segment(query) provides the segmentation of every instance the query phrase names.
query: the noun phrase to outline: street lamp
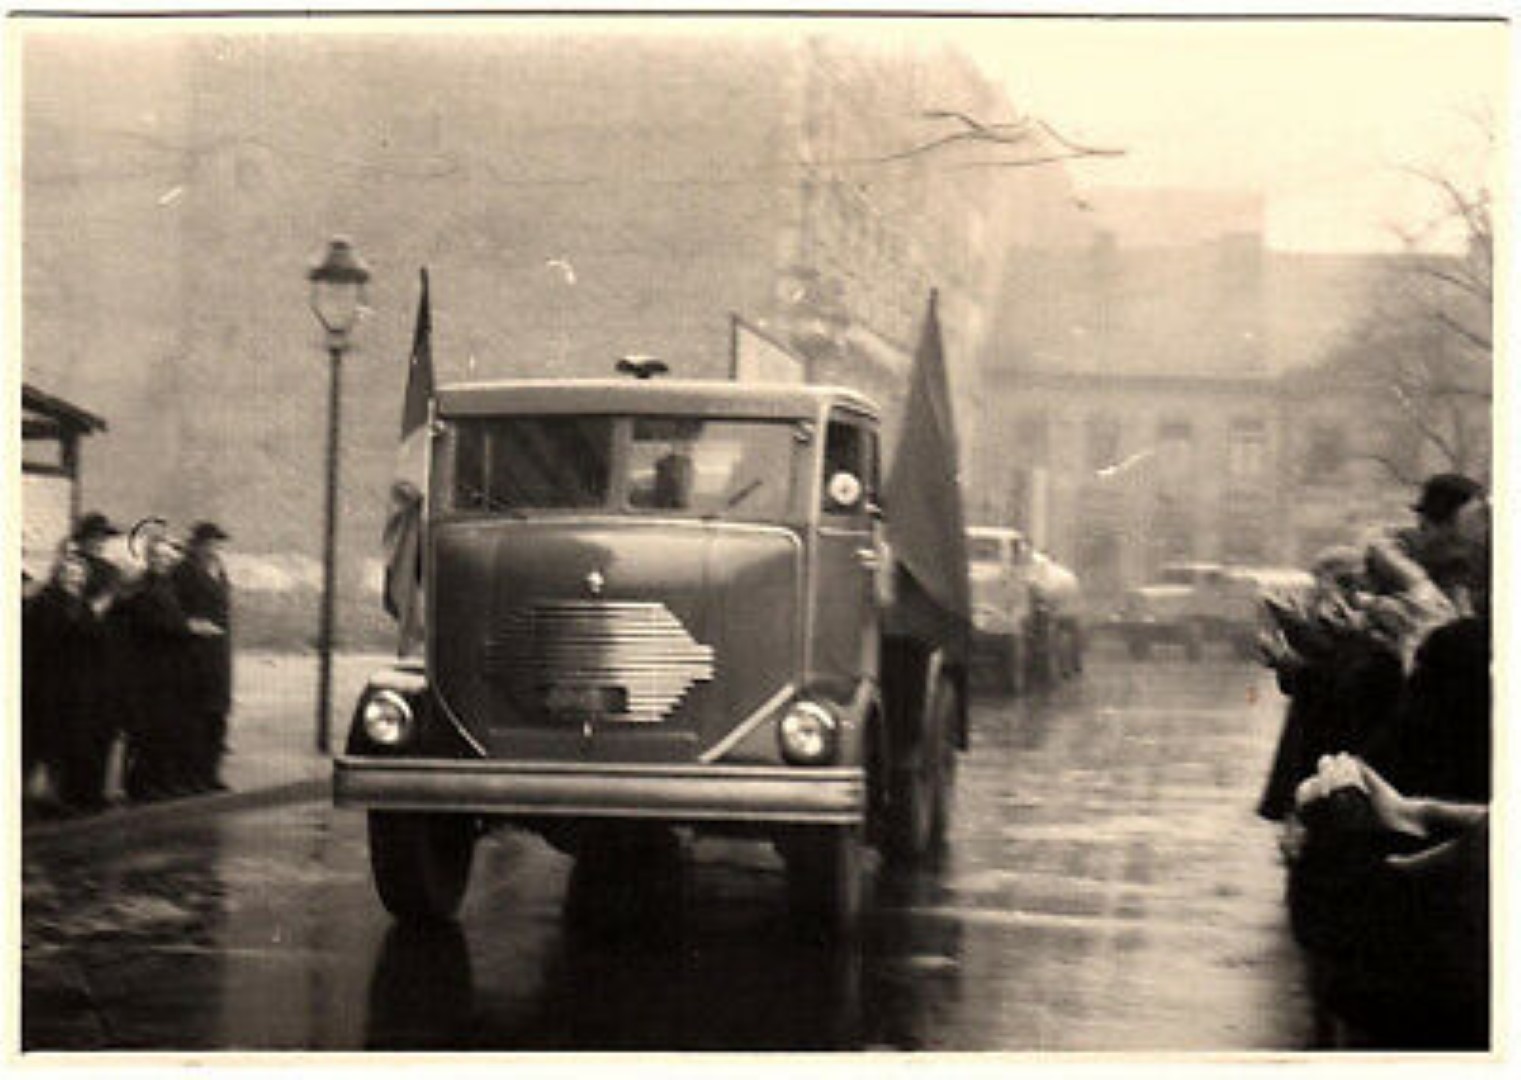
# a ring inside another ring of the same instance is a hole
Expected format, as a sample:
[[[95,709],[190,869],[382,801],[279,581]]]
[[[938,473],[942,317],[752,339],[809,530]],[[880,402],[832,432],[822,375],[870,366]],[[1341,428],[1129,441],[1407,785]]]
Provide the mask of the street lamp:
[[[324,329],[330,365],[328,409],[322,591],[318,645],[319,659],[316,743],[319,752],[328,753],[330,743],[330,701],[335,582],[339,435],[341,408],[341,359],[350,346],[350,336],[364,308],[369,270],[348,239],[337,236],[330,241],[322,258],[308,268],[311,310]]]

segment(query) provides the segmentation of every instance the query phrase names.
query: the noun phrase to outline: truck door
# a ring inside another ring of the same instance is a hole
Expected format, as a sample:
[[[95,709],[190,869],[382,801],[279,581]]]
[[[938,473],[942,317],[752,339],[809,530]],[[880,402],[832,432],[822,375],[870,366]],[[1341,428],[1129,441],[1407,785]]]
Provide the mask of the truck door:
[[[876,576],[884,554],[879,543],[876,505],[878,478],[876,433],[867,421],[842,413],[832,415],[827,426],[823,467],[820,481],[812,597],[813,626],[811,668],[815,677],[840,682],[842,694],[850,694],[859,680],[876,676],[879,626],[875,600]]]

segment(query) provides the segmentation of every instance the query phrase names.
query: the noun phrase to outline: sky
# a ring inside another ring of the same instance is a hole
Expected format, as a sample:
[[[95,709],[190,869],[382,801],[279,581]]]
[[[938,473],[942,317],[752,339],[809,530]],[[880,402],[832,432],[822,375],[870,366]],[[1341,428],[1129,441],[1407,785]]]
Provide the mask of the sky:
[[[1438,169],[1469,187],[1482,181],[1486,151],[1483,116],[1491,117],[1490,130],[1505,120],[1509,104],[1505,74],[1510,46],[1502,23],[1398,21],[1272,21],[1062,19],[981,21],[949,29],[989,74],[1004,82],[1018,108],[1054,123],[1065,135],[1127,150],[1123,158],[1092,159],[1069,166],[1079,188],[1116,186],[1181,187],[1259,191],[1266,199],[1268,244],[1277,249],[1334,251],[1389,250],[1398,244],[1392,225],[1408,226],[1435,218],[1439,196],[1431,184],[1408,175],[1408,168]]]

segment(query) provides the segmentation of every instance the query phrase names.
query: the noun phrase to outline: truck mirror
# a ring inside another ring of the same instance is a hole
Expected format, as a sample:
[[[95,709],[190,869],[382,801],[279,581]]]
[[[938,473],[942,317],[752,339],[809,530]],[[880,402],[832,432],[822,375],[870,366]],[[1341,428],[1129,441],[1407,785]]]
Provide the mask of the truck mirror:
[[[860,503],[863,493],[862,483],[854,474],[846,471],[839,471],[830,476],[826,486],[826,491],[830,504],[832,510],[852,510]]]

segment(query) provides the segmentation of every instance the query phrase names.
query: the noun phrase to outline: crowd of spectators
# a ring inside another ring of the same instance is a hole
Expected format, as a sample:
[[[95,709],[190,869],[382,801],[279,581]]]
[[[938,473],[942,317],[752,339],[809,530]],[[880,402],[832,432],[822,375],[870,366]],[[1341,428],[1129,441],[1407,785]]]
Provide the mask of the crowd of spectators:
[[[1268,601],[1273,627],[1262,636],[1263,654],[1290,703],[1258,813],[1282,825],[1291,926],[1308,955],[1325,1032],[1339,1044],[1386,1048],[1483,1049],[1489,1041],[1488,804],[1492,793],[1491,734],[1490,505],[1481,487],[1468,477],[1445,473],[1428,479],[1415,506],[1416,527],[1377,529],[1362,546],[1330,549],[1315,561],[1315,587],[1306,595]]]
[[[109,557],[105,547],[122,532],[99,512],[83,516],[61,549],[46,581],[24,589],[22,635],[23,791],[30,808],[64,817],[101,811],[117,789],[129,800],[145,802],[223,789],[220,771],[231,699],[230,592],[218,549],[228,535],[213,522],[200,522],[181,538],[155,517],[133,528],[125,559]],[[109,776],[111,761],[120,761],[120,775]]]

